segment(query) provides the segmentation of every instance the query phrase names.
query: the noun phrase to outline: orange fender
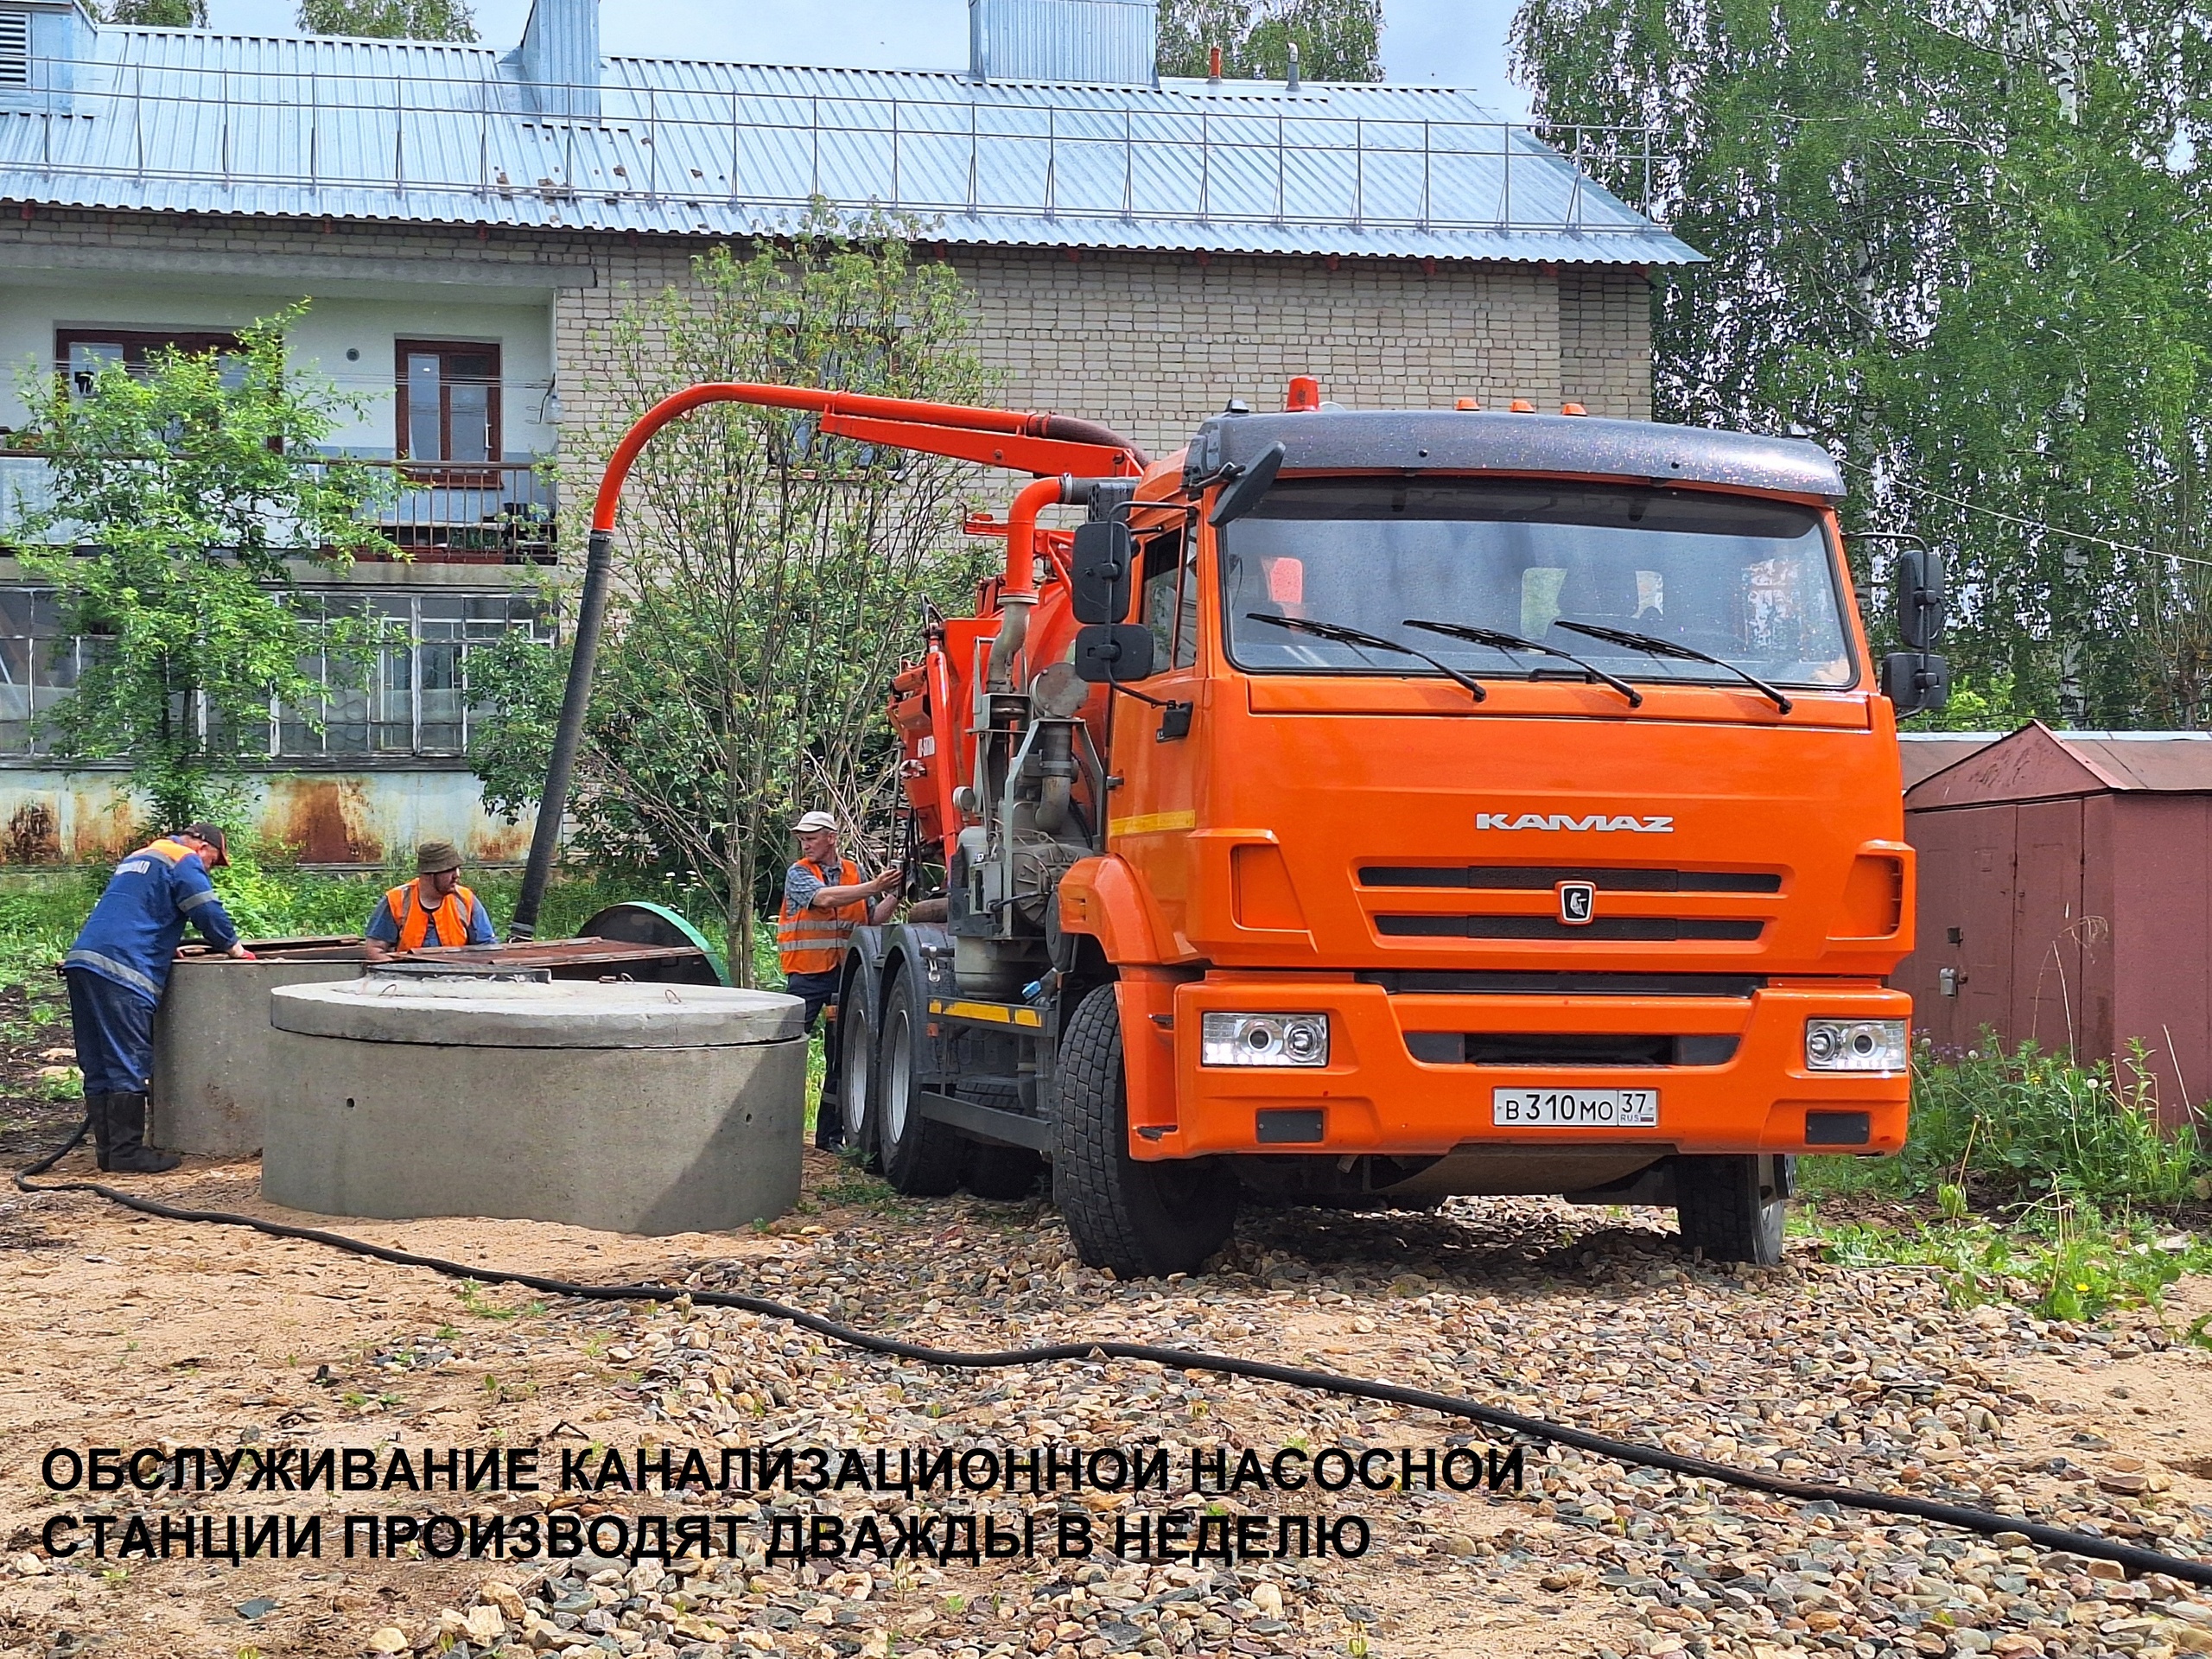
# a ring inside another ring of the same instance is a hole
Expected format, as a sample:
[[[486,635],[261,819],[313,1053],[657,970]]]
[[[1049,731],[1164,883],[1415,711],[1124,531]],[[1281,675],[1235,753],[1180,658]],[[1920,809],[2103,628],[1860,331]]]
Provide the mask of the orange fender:
[[[1166,946],[1172,935],[1157,917],[1143,885],[1124,859],[1110,854],[1081,860],[1069,869],[1058,888],[1060,925],[1065,932],[1096,937],[1108,961],[1116,966],[1162,963],[1176,960],[1181,953]]]

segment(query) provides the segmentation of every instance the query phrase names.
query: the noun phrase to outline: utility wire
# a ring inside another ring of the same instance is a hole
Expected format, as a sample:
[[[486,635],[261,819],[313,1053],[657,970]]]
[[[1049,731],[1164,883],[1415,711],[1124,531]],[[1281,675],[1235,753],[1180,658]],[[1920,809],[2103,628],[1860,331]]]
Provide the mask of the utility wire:
[[[403,1267],[417,1268],[481,1284],[512,1284],[550,1294],[604,1301],[672,1302],[737,1309],[781,1320],[860,1351],[948,1369],[976,1370],[1115,1359],[1154,1363],[1169,1370],[1254,1378],[1302,1389],[1422,1408],[1619,1462],[1721,1483],[1769,1495],[1929,1521],[1987,1535],[2015,1533],[2047,1549],[2115,1562],[2134,1574],[2154,1573],[2212,1587],[2212,1562],[2182,1558],[2034,1521],[1907,1496],[1815,1482],[1796,1481],[1604,1435],[1447,1395],[1235,1356],[1121,1341],[1075,1341],[1007,1350],[965,1351],[900,1341],[753,1295],[655,1284],[590,1285],[516,1271],[467,1265],[245,1215],[175,1206],[83,1179],[33,1184],[82,1140],[89,1123],[81,1123],[67,1142],[15,1176],[15,1185],[25,1193],[89,1192],[139,1213],[171,1220],[247,1228],[275,1238],[302,1241]]]
[[[1934,499],[2022,527],[2045,531],[2074,541],[2099,545],[2115,551],[2138,554],[2212,569],[2212,560],[2121,542],[2085,531],[2060,527],[1893,478],[1884,480],[1891,487],[1926,499]],[[1876,476],[1873,467],[1845,459],[1840,465],[1871,477]]]

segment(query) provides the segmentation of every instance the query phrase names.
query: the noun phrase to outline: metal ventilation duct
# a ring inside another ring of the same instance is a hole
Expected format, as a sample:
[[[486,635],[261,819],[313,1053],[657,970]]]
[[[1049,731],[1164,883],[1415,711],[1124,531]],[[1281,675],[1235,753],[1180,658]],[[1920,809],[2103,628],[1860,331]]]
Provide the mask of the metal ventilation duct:
[[[601,114],[601,61],[599,0],[534,0],[520,47],[512,60],[542,115],[595,121]]]
[[[1157,0],[969,0],[972,78],[979,81],[1028,81],[1128,86],[1157,85]]]

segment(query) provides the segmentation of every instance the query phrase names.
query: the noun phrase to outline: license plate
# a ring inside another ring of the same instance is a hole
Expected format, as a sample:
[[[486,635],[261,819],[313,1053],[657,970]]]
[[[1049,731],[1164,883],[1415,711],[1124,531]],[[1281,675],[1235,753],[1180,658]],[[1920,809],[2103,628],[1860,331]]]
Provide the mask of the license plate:
[[[1494,1088],[1492,1124],[1498,1127],[1651,1128],[1656,1127],[1659,1096],[1657,1090],[1553,1090]]]

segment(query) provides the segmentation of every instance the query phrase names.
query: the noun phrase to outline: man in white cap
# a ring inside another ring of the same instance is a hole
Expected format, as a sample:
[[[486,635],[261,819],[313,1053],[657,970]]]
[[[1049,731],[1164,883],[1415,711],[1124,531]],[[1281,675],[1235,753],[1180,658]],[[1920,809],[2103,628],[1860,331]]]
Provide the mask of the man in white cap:
[[[855,925],[887,922],[897,904],[904,874],[895,867],[864,881],[855,862],[839,854],[836,820],[827,811],[811,810],[793,825],[801,855],[787,870],[779,920],[778,947],[787,992],[804,1000],[807,1028],[810,1033],[823,1007],[836,999],[843,954]],[[831,1149],[842,1143],[842,1126],[826,1111],[817,1119],[817,1144]]]

